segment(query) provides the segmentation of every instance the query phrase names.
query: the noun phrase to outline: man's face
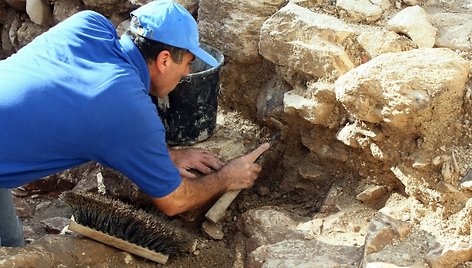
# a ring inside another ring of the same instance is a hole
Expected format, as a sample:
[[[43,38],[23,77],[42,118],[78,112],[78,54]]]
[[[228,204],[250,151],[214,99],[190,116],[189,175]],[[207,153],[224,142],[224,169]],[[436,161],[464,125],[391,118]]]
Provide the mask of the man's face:
[[[161,66],[159,73],[151,76],[151,88],[150,93],[155,96],[159,97],[163,97],[169,94],[178,84],[180,82],[181,78],[188,75],[190,71],[190,66],[194,58],[193,54],[186,52],[183,57],[181,63],[176,63],[170,56],[165,59],[165,63]]]

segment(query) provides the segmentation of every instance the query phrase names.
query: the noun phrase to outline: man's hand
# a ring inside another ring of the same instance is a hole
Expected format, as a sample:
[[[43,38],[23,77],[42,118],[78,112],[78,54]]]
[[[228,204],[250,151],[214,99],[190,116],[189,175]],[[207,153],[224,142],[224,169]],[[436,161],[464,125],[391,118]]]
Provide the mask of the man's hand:
[[[252,186],[258,175],[261,170],[261,166],[255,162],[263,152],[270,148],[270,143],[264,143],[253,151],[243,156],[234,159],[225,164],[218,159],[215,154],[209,152],[201,149],[179,150],[170,150],[171,157],[174,162],[179,168],[186,167],[185,172],[191,173],[186,170],[192,168],[209,172],[209,174],[197,179],[183,176],[182,182],[176,190],[169,194],[163,197],[153,199],[156,206],[167,215],[171,216],[200,207],[208,202],[215,197],[227,191],[244,189]],[[198,157],[199,161],[192,161],[192,157]],[[211,168],[218,171],[212,172]]]
[[[255,162],[259,157],[263,153],[270,148],[270,143],[264,143],[257,148],[251,152],[243,156],[234,159],[229,162],[221,168],[218,172],[219,177],[224,178],[227,187],[226,191],[237,190],[249,188],[253,186],[254,182],[257,178],[261,170],[261,166]]]
[[[215,171],[220,169],[225,163],[220,160],[216,154],[207,150],[201,149],[188,148],[188,149],[169,149],[170,156],[175,165],[179,169],[181,177],[188,178],[195,178],[198,176],[188,171],[192,169],[199,171],[204,174],[208,174]]]

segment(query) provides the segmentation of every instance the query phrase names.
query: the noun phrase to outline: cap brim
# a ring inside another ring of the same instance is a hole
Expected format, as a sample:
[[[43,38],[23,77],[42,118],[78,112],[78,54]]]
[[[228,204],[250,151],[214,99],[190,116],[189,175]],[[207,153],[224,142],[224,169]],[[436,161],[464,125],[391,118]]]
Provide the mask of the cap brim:
[[[190,49],[189,50],[193,55],[212,67],[215,67],[219,65],[218,61],[211,55],[201,48],[200,47],[196,47],[198,48]]]

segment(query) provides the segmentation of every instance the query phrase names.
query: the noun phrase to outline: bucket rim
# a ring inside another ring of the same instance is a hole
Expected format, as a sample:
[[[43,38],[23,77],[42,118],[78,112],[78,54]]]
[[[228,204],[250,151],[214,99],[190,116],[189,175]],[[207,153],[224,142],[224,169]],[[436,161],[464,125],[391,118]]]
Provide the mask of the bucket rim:
[[[190,77],[198,75],[200,75],[213,72],[219,69],[224,63],[224,54],[218,49],[206,43],[200,43],[200,44],[203,49],[208,48],[212,49],[212,50],[217,52],[218,56],[214,58],[217,60],[218,64],[218,65],[202,71],[191,73],[183,77]]]

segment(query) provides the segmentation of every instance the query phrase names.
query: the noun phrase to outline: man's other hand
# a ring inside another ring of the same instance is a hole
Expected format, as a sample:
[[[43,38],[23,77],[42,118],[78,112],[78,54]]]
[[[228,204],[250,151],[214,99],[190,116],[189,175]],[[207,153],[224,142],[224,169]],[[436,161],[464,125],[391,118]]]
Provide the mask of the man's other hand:
[[[225,163],[219,159],[217,154],[204,149],[190,148],[184,149],[169,149],[170,156],[175,166],[179,169],[181,177],[188,178],[196,178],[197,176],[189,171],[193,169],[198,171],[204,174],[208,174],[215,171],[220,169]]]

